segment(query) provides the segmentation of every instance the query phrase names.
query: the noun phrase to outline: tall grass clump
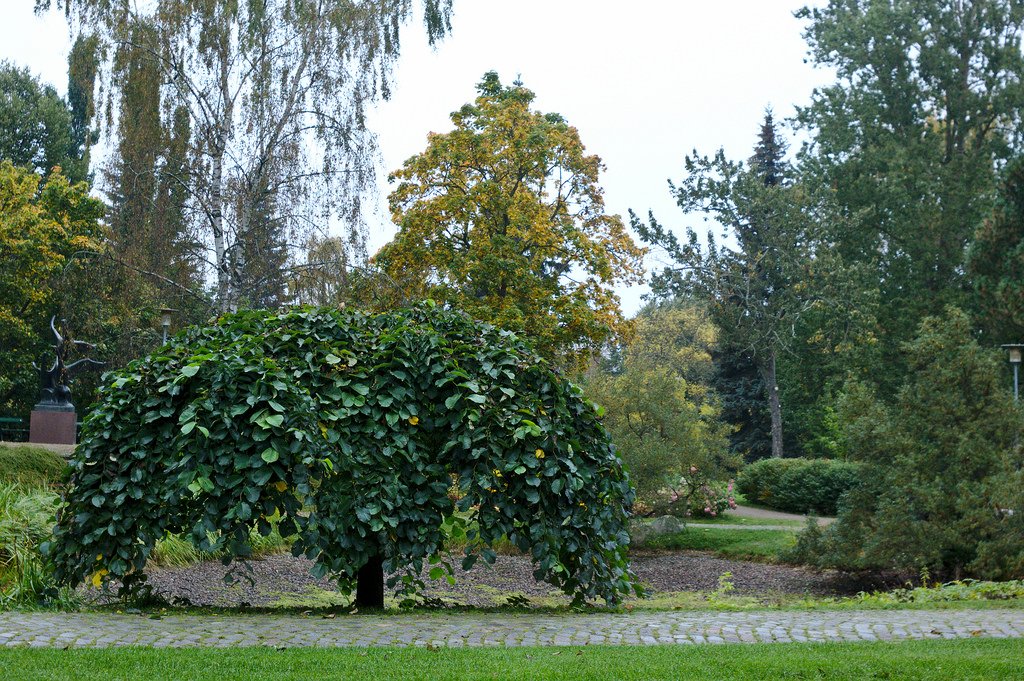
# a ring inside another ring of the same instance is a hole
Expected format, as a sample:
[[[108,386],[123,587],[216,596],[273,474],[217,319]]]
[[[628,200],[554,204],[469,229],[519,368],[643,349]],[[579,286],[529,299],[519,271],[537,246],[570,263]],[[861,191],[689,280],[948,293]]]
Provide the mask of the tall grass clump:
[[[70,606],[74,601],[73,593],[67,589],[56,589],[51,572],[40,556],[39,545],[50,537],[59,500],[58,494],[44,487],[32,487],[8,482],[0,483],[0,609],[46,603]]]
[[[149,564],[160,567],[183,567],[204,561],[219,559],[226,555],[224,551],[216,552],[202,551],[194,545],[187,535],[168,534],[157,542],[149,559]],[[290,549],[293,538],[283,538],[278,531],[279,514],[267,518],[272,530],[266,537],[259,533],[257,526],[251,529],[249,535],[249,544],[252,550],[252,558],[282,553]]]

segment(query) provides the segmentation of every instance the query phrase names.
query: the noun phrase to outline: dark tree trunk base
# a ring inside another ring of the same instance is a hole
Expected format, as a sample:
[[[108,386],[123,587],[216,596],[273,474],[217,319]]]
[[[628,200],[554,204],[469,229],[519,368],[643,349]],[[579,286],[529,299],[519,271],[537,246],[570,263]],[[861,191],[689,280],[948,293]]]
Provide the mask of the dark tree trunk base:
[[[372,556],[368,561],[359,571],[357,577],[357,586],[355,598],[355,604],[356,608],[373,609],[384,609],[384,581],[383,562],[381,556]]]

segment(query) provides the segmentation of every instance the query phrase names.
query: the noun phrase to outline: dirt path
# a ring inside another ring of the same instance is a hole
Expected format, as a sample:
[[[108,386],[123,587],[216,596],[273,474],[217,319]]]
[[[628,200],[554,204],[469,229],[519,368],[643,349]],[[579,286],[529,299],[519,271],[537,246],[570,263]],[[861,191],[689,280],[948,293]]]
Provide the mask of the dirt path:
[[[727,511],[725,518],[730,515],[734,516],[754,519],[773,520],[792,520],[804,522],[808,516],[758,508],[748,506],[738,505],[735,509]],[[836,518],[828,517],[819,517],[818,521],[820,525],[827,525],[833,523]]]
[[[736,594],[770,599],[785,594],[814,595],[846,595],[878,587],[839,572],[811,570],[807,568],[722,559],[700,552],[638,552],[632,556],[633,570],[652,595],[680,592],[710,592],[719,587],[719,578],[728,572]],[[310,573],[311,561],[287,555],[278,555],[250,562],[251,571],[240,568],[238,573],[243,579],[230,586],[224,584],[225,567],[217,561],[180,568],[150,570],[150,583],[158,593],[172,603],[228,607],[245,606],[261,607],[285,605],[308,607],[340,603],[336,588],[328,579],[316,579]],[[424,578],[427,588],[424,595],[447,604],[487,607],[507,604],[509,596],[521,596],[534,605],[568,604],[569,599],[546,583],[539,583],[533,578],[531,561],[523,556],[498,556],[494,566],[481,564],[465,573],[455,565],[455,584]]]

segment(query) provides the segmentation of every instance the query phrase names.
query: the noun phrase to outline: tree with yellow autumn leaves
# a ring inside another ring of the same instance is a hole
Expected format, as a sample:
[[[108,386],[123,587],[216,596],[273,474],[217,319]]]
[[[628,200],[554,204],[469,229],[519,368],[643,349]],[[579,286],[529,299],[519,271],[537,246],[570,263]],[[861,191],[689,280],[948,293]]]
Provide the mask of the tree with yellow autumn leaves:
[[[45,179],[28,167],[19,167],[6,160],[0,163],[0,349],[0,409],[16,413],[28,406],[28,400],[37,396],[38,376],[31,364],[47,346],[47,337],[42,333],[55,311],[54,288],[73,252],[85,250],[94,251],[100,249],[103,203],[89,196],[86,183],[71,184],[56,166]]]
[[[375,256],[375,262],[413,298],[430,298],[531,338],[540,353],[568,369],[582,368],[601,345],[629,327],[612,286],[642,282],[644,250],[633,242],[619,216],[607,214],[598,180],[603,167],[599,156],[587,154],[577,131],[559,115],[530,109],[535,94],[517,82],[504,87],[496,73],[488,72],[478,86],[478,98],[451,115],[454,131],[429,136],[426,151],[411,158],[388,179],[398,184],[388,200],[399,234]]]

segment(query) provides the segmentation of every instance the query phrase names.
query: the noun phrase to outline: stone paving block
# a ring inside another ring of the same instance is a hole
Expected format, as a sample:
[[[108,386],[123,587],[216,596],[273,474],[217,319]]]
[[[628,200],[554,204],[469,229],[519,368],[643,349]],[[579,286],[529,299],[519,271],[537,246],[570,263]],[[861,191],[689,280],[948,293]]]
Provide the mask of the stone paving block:
[[[423,645],[442,646],[504,646],[537,645],[572,646],[592,644],[642,644],[649,645],[740,642],[837,641],[1024,636],[1024,612],[1011,610],[989,611],[857,611],[690,613],[683,611],[634,614],[572,614],[558,617],[519,615],[505,617],[493,615],[413,616],[350,616],[331,620],[292,616],[166,616],[158,621],[141,616],[88,613],[0,613],[0,646],[107,647],[133,645],[160,647],[178,646],[247,647]]]

